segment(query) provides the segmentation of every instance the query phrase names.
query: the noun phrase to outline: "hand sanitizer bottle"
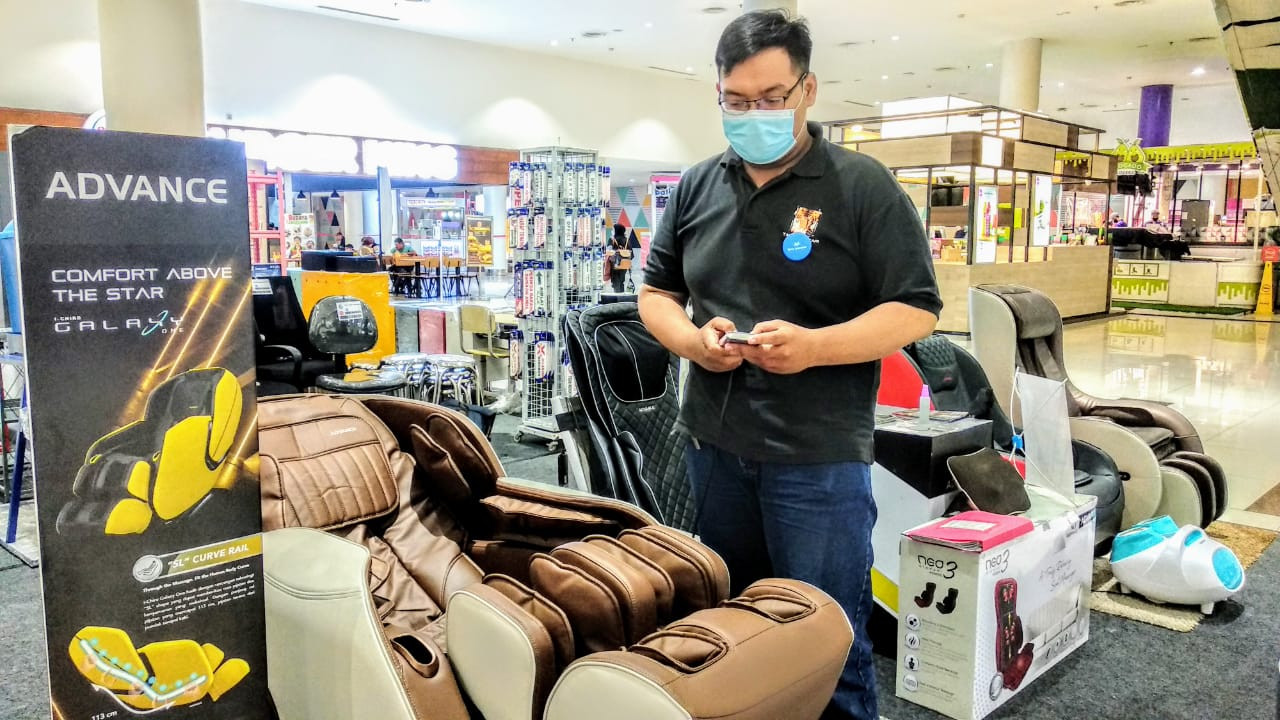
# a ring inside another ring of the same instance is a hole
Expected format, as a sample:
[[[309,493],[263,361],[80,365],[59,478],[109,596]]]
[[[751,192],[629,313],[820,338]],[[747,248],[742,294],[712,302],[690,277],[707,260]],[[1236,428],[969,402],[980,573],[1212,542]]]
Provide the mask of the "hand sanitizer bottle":
[[[929,386],[925,385],[921,389],[921,393],[919,398],[918,411],[916,422],[916,427],[923,429],[929,427],[929,419],[931,404]]]

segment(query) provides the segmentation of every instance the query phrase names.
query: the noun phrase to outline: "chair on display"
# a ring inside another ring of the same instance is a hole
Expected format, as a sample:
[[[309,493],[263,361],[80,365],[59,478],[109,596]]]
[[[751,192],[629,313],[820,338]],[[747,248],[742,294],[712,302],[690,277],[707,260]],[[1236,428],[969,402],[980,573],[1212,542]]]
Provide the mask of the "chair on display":
[[[943,411],[961,411],[979,419],[992,421],[994,446],[1007,453],[1012,449],[1013,426],[999,404],[985,374],[975,358],[942,335],[933,335],[904,348],[883,361],[878,402],[885,405],[915,408],[923,385],[928,385],[933,409]],[[1124,506],[1124,493],[1120,474],[1111,459],[1096,447],[1080,440],[1072,440],[1072,447],[1075,472],[1075,493],[1097,497],[1095,547],[1100,554],[1108,551],[1112,539],[1120,531]]]
[[[694,503],[685,468],[684,436],[674,430],[679,410],[678,389],[679,361],[651,335],[640,320],[636,303],[609,303],[567,313],[564,334],[574,379],[577,383],[590,437],[589,472],[591,491],[602,496],[618,498],[642,507],[666,524],[691,532],[695,521]]]
[[[792,580],[763,580],[729,600],[727,570],[719,557],[691,537],[659,525],[637,507],[618,501],[507,479],[491,447],[465,418],[444,408],[413,400],[381,396],[308,395],[265,399],[259,405],[269,686],[282,720],[344,720],[373,717],[400,720],[596,720],[606,702],[612,717],[664,720],[781,718],[817,720],[834,689],[852,640],[850,625],[834,601],[816,588]]]
[[[506,360],[510,358],[510,347],[498,338],[497,316],[491,309],[482,305],[463,305],[460,309],[460,326],[462,337],[461,345],[464,352],[476,358],[481,396],[488,391],[488,364],[490,360]]]
[[[315,386],[325,391],[348,394],[382,394],[400,391],[408,384],[405,373],[392,369],[348,369],[346,355],[370,351],[378,343],[378,331],[376,319],[368,305],[358,298],[347,296],[330,296],[320,300],[312,310],[309,326],[309,336],[312,344],[318,349],[331,355],[336,371],[316,377]]]
[[[1124,528],[1151,517],[1169,515],[1179,524],[1208,525],[1227,509],[1226,476],[1221,466],[1205,452],[1195,428],[1182,414],[1162,403],[1132,399],[1107,400],[1084,392],[1070,382],[1063,359],[1063,329],[1061,316],[1051,300],[1035,289],[1005,285],[987,285],[970,288],[969,309],[975,354],[994,388],[995,398],[1006,414],[1017,370],[1065,383],[1072,437],[1096,446],[1112,458],[1126,476]]]
[[[319,375],[335,371],[332,357],[314,347],[309,338],[307,321],[303,313],[291,278],[283,275],[254,279],[253,311],[256,330],[256,369],[259,395],[272,395],[303,391],[315,385],[315,380]]]

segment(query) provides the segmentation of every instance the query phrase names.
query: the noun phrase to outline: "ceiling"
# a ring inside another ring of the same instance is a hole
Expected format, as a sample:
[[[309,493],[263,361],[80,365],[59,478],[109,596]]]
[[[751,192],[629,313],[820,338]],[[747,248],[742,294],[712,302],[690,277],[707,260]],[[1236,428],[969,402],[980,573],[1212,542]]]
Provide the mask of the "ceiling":
[[[1024,0],[990,0],[974,5],[931,0],[853,3],[848,0],[799,0],[799,12],[810,20],[816,40],[813,67],[821,81],[822,114],[852,117],[877,114],[878,101],[952,94],[994,104],[998,100],[1002,45],[1007,41],[1036,36],[1044,39],[1041,111],[1068,119],[1081,114],[1096,118],[1100,112],[1135,113],[1141,86],[1168,82],[1178,86],[1175,101],[1195,102],[1198,89],[1234,83],[1211,0],[1064,0],[1037,4]],[[716,75],[711,59],[721,28],[741,9],[737,0],[661,0],[635,1],[539,0],[536,4],[521,0],[247,0],[254,2],[484,43],[712,82]]]

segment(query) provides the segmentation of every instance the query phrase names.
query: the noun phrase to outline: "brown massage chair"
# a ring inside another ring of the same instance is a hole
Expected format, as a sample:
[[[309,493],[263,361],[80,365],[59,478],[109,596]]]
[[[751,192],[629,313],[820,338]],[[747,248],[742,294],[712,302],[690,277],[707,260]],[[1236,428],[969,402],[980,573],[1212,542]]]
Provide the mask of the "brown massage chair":
[[[282,720],[697,720],[818,720],[833,691],[852,642],[850,625],[836,602],[814,587],[791,580],[761,580],[730,600],[728,570],[716,554],[689,536],[658,524],[633,505],[507,478],[486,439],[464,416],[428,403],[382,396],[307,395],[263,398],[259,404],[270,688]]]

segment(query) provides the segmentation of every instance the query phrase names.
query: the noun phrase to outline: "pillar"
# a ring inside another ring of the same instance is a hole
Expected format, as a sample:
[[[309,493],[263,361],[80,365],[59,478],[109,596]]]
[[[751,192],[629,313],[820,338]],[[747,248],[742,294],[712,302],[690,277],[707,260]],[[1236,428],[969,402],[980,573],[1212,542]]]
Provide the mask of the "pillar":
[[[378,231],[380,248],[383,253],[388,253],[392,251],[397,230],[395,226],[398,213],[396,194],[392,186],[388,169],[380,165],[377,169],[377,178],[379,213]]]
[[[205,136],[205,125],[200,0],[98,0],[99,32],[104,104],[109,129],[195,136]]]
[[[1003,47],[1002,58],[999,106],[1011,109],[1034,112],[1039,110],[1043,40],[1039,38],[1025,38],[1006,43]]]
[[[799,0],[742,0],[742,9],[743,13],[747,13],[760,10],[781,9],[785,10],[793,17],[797,16],[798,12],[797,6]]]
[[[1163,147],[1169,145],[1173,88],[1171,84],[1144,86],[1141,90],[1141,98],[1138,125],[1138,136],[1142,139],[1142,147]]]

